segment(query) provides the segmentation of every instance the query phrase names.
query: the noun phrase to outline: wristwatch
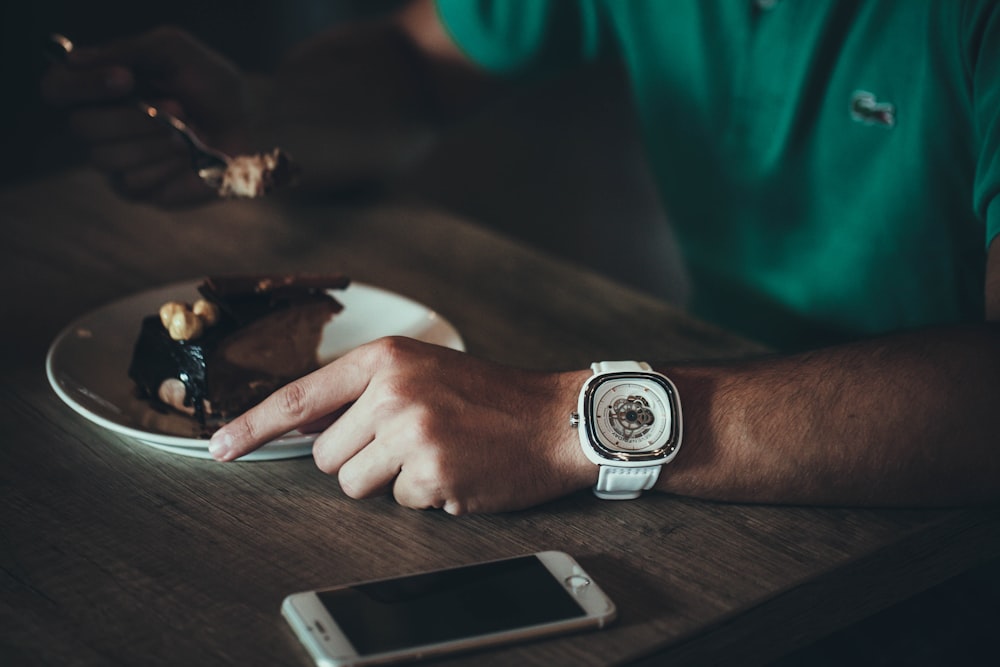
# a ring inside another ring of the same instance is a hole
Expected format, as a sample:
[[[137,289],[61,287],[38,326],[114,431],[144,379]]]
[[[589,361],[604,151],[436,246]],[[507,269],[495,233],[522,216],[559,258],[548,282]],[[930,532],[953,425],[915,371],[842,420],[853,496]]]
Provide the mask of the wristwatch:
[[[681,444],[682,428],[681,406],[676,388],[667,377],[652,370],[648,363],[631,361],[605,361],[592,364],[593,375],[585,383],[579,396],[577,411],[570,415],[570,425],[578,430],[582,448],[588,459],[599,466],[598,480],[593,490],[601,499],[634,499],[654,485],[663,466],[675,457]]]

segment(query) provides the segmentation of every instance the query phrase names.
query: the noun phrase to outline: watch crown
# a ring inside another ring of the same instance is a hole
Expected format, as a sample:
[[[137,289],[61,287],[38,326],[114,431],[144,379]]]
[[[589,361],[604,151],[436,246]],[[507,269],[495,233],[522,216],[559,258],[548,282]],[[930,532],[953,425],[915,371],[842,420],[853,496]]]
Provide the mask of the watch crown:
[[[576,412],[571,412],[569,419],[569,423],[571,428],[577,428],[580,423],[580,415]]]

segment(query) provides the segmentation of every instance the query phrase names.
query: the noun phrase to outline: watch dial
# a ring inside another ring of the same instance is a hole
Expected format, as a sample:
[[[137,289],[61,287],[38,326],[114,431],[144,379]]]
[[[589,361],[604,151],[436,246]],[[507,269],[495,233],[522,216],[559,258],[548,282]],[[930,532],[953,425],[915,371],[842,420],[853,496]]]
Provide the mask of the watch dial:
[[[662,396],[662,388],[643,380],[628,380],[603,386],[595,397],[594,414],[597,431],[604,444],[609,448],[627,452],[639,452],[664,446],[666,434],[670,432],[672,415]]]

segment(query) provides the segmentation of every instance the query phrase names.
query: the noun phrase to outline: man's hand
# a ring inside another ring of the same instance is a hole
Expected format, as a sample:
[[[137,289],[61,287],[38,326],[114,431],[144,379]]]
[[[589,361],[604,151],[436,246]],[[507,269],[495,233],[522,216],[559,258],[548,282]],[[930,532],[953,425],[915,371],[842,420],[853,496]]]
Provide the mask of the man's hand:
[[[214,191],[199,180],[193,170],[188,148],[166,125],[143,114],[134,103],[139,97],[186,120],[207,143],[233,154],[247,148],[246,128],[250,103],[247,83],[234,65],[181,30],[162,27],[142,35],[93,48],[74,48],[65,63],[53,65],[42,80],[42,95],[50,104],[68,109],[73,132],[88,146],[95,165],[110,176],[114,184],[127,196],[166,206],[194,203],[214,196]]]
[[[454,44],[441,22],[433,0],[410,0],[394,11],[370,20],[338,22],[294,47],[268,76],[246,77],[231,63],[182,31],[163,27],[138,36],[94,48],[75,48],[66,63],[52,66],[42,82],[43,97],[51,104],[71,110],[72,126],[91,151],[94,164],[109,175],[122,194],[163,206],[191,204],[213,197],[215,192],[196,179],[183,141],[136,109],[135,98],[141,98],[184,119],[207,143],[231,155],[264,151],[279,147],[294,157],[302,172],[297,187],[327,193],[374,185],[410,166],[449,125],[478,111],[510,88],[479,68]]]
[[[466,354],[404,338],[383,338],[361,347],[308,376],[281,389],[259,405],[219,430],[211,439],[210,450],[216,459],[231,461],[291,429],[322,430],[312,450],[319,469],[337,475],[345,494],[359,499],[391,490],[399,504],[415,508],[441,508],[452,514],[513,510],[535,505],[593,484],[597,468],[586,459],[568,419],[575,407],[578,390],[590,373],[542,373],[520,370],[485,362]]]

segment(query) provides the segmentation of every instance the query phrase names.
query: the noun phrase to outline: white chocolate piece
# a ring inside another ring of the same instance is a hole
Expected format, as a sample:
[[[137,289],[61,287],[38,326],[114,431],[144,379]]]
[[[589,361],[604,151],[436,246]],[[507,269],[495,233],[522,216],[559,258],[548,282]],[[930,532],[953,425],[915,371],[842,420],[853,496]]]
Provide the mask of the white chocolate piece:
[[[186,392],[186,388],[182,381],[176,378],[170,378],[163,381],[158,390],[158,398],[165,404],[183,413],[193,416],[195,412],[194,408],[185,404]]]
[[[190,310],[185,308],[181,310],[175,311],[167,327],[168,333],[173,340],[181,341],[194,339],[201,335],[204,329],[204,325],[201,319]]]
[[[183,311],[187,309],[187,305],[181,302],[175,301],[170,301],[162,305],[159,311],[159,316],[164,328],[168,328],[176,313]]]
[[[219,319],[220,313],[217,305],[203,298],[197,300],[192,307],[193,313],[201,319],[205,327],[210,327],[216,324]]]
[[[163,381],[158,390],[158,397],[163,403],[180,412],[189,416],[195,416],[195,410],[193,406],[184,404],[187,394],[187,388],[180,379],[174,378],[170,378]],[[207,400],[203,400],[204,408],[206,414],[211,414],[211,403]]]

